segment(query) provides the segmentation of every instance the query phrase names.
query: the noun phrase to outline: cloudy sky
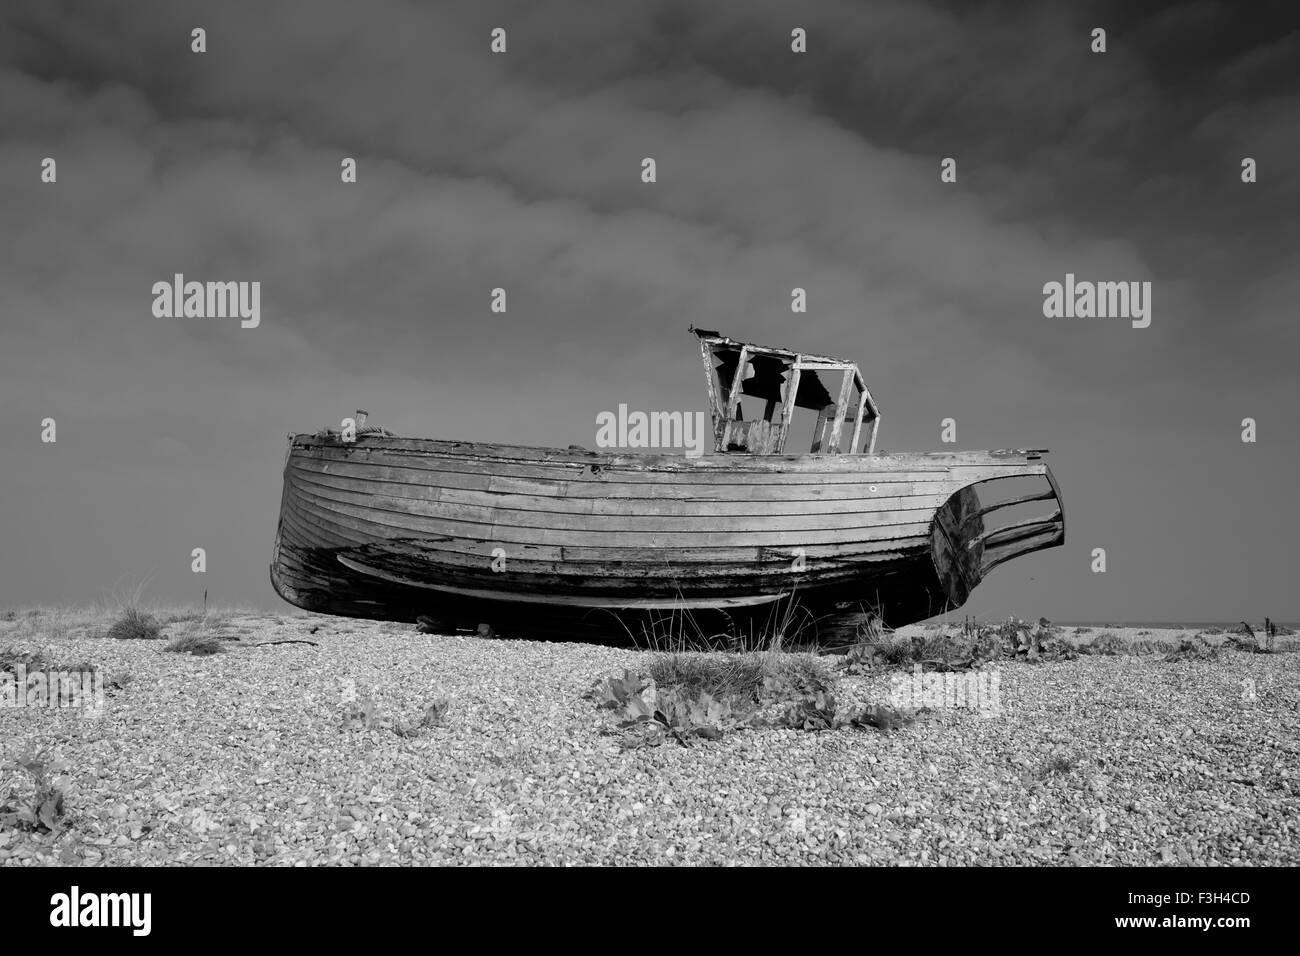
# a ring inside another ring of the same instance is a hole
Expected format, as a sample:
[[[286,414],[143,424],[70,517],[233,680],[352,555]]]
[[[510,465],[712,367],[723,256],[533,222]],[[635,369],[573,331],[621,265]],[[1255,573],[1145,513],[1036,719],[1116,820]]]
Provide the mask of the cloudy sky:
[[[283,607],[267,582],[287,433],[335,425],[359,406],[398,434],[593,447],[596,412],[618,407],[704,410],[705,394],[690,322],[740,338],[857,359],[883,411],[881,449],[942,450],[940,420],[956,418],[958,448],[1047,447],[1067,505],[1067,546],[999,567],[965,610],[1083,620],[1299,619],[1296,494],[1300,325],[1300,15],[1291,3],[893,3],[732,0],[641,2],[5,2],[0,21],[0,606],[96,601],[151,576],[146,598]],[[179,272],[192,279],[261,281],[261,321],[155,318],[151,286]],[[1065,278],[1152,282],[1152,323],[1043,317],[1043,284]],[[790,313],[793,286],[808,289],[808,314]],[[490,290],[507,289],[508,313],[490,313]],[[340,182],[342,157],[358,159],[358,182]],[[507,54],[489,52],[492,28],[507,29]],[[190,573],[193,547],[207,549],[208,573]],[[1107,29],[1107,53],[1090,52],[1092,28]],[[940,182],[942,158],[957,159],[957,183]],[[1242,418],[1257,419],[1258,443],[1241,442]],[[642,158],[656,158],[658,182],[641,183]],[[207,53],[191,53],[192,28],[207,30]],[[41,183],[42,158],[57,160],[57,183]],[[1241,182],[1242,158],[1256,159],[1258,183]],[[807,30],[807,54],[790,51],[793,28]],[[1096,547],[1107,549],[1107,574],[1089,571]],[[40,442],[45,417],[57,420],[57,443]]]

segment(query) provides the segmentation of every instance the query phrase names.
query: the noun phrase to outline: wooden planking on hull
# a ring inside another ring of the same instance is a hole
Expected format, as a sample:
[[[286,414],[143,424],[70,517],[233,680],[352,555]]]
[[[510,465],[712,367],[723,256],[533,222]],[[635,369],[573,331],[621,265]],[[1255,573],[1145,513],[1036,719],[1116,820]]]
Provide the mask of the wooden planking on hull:
[[[308,463],[322,471],[351,466],[379,469],[401,469],[416,483],[425,483],[429,474],[444,475],[478,476],[509,485],[500,490],[518,490],[527,494],[545,494],[585,485],[593,494],[597,489],[627,485],[633,490],[644,493],[650,487],[775,486],[808,489],[825,484],[858,486],[919,481],[945,481],[952,472],[948,469],[898,469],[874,473],[861,471],[813,472],[793,474],[708,471],[634,471],[600,466],[598,470],[563,470],[539,466],[520,467],[506,472],[491,462],[468,463],[445,459],[431,459],[428,467],[414,468],[403,460],[394,461],[384,456],[363,456],[345,458],[295,456],[295,463]]]
[[[746,561],[741,555],[729,554],[708,560],[673,560],[625,553],[602,559],[539,560],[528,556],[511,556],[501,580],[532,579],[554,583],[582,581],[601,586],[627,581],[662,581],[685,582],[689,589],[727,587],[776,579],[809,582],[850,578],[866,567],[908,559],[924,551],[925,541],[919,537],[906,546],[865,555],[821,557],[810,554],[801,572],[794,573],[789,559],[764,560],[751,551]],[[434,575],[463,572],[480,577],[497,573],[491,571],[492,555],[431,548],[422,542],[391,540],[363,543],[322,543],[321,538],[299,531],[296,518],[287,514],[281,528],[285,544],[299,550],[348,554],[360,558],[398,563],[405,562],[408,567],[422,567],[427,574]]]
[[[631,568],[620,574],[608,572],[602,576],[579,576],[566,566],[561,574],[535,574],[514,570],[497,575],[481,565],[466,568],[440,563],[403,559],[379,549],[357,548],[336,549],[303,547],[293,542],[287,534],[283,536],[276,566],[282,575],[301,584],[305,580],[351,581],[350,586],[362,586],[364,581],[353,574],[353,568],[365,568],[438,586],[514,590],[522,595],[553,594],[598,598],[611,596],[632,599],[653,595],[668,599],[751,595],[786,590],[809,592],[831,586],[851,586],[871,581],[913,564],[922,555],[892,555],[889,560],[867,564],[857,563],[836,568],[816,567],[795,575],[788,567],[760,572],[752,568],[718,565],[709,567],[706,574],[674,576],[662,573],[664,569],[649,567],[656,575],[641,575]]]
[[[808,456],[793,459],[775,459],[788,467],[774,467],[756,459],[734,460],[734,464],[720,465],[712,458],[687,458],[682,456],[646,456],[657,464],[630,463],[631,459],[608,455],[570,461],[525,460],[516,463],[491,457],[395,454],[385,446],[356,444],[294,448],[293,455],[301,461],[369,463],[386,467],[401,467],[418,471],[489,474],[534,480],[589,481],[598,484],[613,480],[650,483],[680,482],[689,475],[689,480],[703,483],[747,483],[753,480],[786,484],[888,480],[913,480],[914,476],[945,476],[953,467],[1011,468],[1022,464],[1018,462],[913,462],[911,457],[872,462],[871,459],[849,456],[843,458]],[[814,465],[803,459],[814,457]]]
[[[469,534],[462,523],[408,514],[391,514],[375,509],[334,507],[332,503],[295,488],[298,505],[325,521],[345,529],[379,538],[406,535],[459,538],[471,541],[491,541],[501,545],[533,545],[566,548],[573,547],[623,549],[631,546],[627,532],[577,528],[556,530],[505,526],[489,527],[490,533]],[[931,521],[927,520],[898,521],[894,524],[837,530],[749,531],[713,531],[707,530],[646,532],[635,536],[631,545],[663,549],[672,548],[731,547],[759,546],[789,548],[823,544],[854,544],[893,540],[928,534]]]
[[[838,567],[820,566],[801,573],[792,573],[789,568],[761,569],[716,564],[694,575],[671,574],[660,568],[612,567],[597,575],[579,575],[571,568],[551,568],[550,574],[514,568],[498,575],[481,566],[467,567],[445,563],[403,560],[383,553],[350,548],[335,552],[303,551],[286,544],[298,555],[316,555],[311,560],[299,558],[300,564],[309,564],[323,572],[338,573],[337,565],[362,566],[434,585],[514,589],[522,594],[552,593],[570,595],[666,595],[705,596],[746,595],[783,589],[801,589],[833,584],[845,584],[879,574],[910,558],[897,557],[877,564],[856,564]]]
[[[317,510],[309,501],[296,501],[289,512],[301,525],[313,527],[316,534],[347,543],[360,544],[402,539],[419,542],[428,549],[473,552],[488,556],[495,546],[504,544],[495,537],[469,538],[458,536],[416,534],[403,525],[384,525],[369,529],[359,529],[337,521],[335,514]],[[511,543],[508,549],[510,556],[530,556],[564,562],[579,560],[606,561],[627,555],[665,560],[665,549],[651,544],[624,541],[620,544],[607,544],[585,546],[526,543]],[[688,561],[732,557],[738,560],[793,560],[795,555],[791,546],[749,545],[735,546],[697,546],[672,549],[673,559]],[[904,543],[926,541],[928,529],[920,529],[910,534],[859,541],[804,545],[800,546],[808,558],[865,555],[890,550]]]
[[[643,549],[613,554],[603,550],[604,559],[539,560],[528,556],[511,555],[503,572],[492,571],[492,555],[432,548],[425,539],[398,539],[346,542],[313,526],[305,526],[291,509],[282,516],[279,533],[281,551],[313,556],[313,560],[331,569],[340,554],[410,573],[420,572],[433,576],[454,576],[461,580],[577,582],[594,587],[617,587],[623,583],[672,582],[690,590],[756,585],[773,580],[806,584],[851,578],[863,569],[909,559],[924,551],[925,542],[918,537],[907,547],[865,555],[823,557],[811,556],[796,573],[791,561],[751,549],[745,555],[730,551],[704,559],[698,550],[686,560],[667,561],[662,553]]]
[[[627,513],[629,508],[640,507],[648,514],[710,514],[719,513],[755,515],[833,511],[843,509],[906,507],[909,499],[919,499],[938,507],[953,491],[954,481],[877,483],[828,487],[764,485],[753,484],[710,487],[696,494],[694,488],[681,486],[549,485],[546,494],[508,490],[491,481],[479,481],[469,488],[458,474],[422,472],[419,481],[400,481],[374,474],[380,469],[353,469],[360,473],[346,474],[337,469],[322,471],[291,463],[292,477],[343,490],[380,493],[393,497],[467,504],[493,503],[526,511],[553,511],[578,514]]]
[[[956,477],[932,475],[926,480],[906,480],[896,476],[872,476],[862,480],[825,484],[808,481],[786,484],[763,480],[746,480],[729,483],[693,484],[688,481],[620,481],[607,476],[598,481],[524,479],[503,475],[484,475],[454,471],[424,470],[351,460],[318,460],[295,458],[290,460],[292,471],[306,475],[337,477],[342,480],[375,481],[414,488],[438,488],[544,498],[584,499],[605,498],[672,499],[679,501],[821,501],[825,499],[870,499],[917,494],[937,494],[953,488]]]
[[[674,513],[673,509],[645,508],[636,511],[629,505],[620,510],[566,512],[510,508],[495,504],[460,504],[414,497],[396,497],[372,491],[346,490],[295,473],[294,488],[316,500],[377,512],[435,519],[461,525],[466,536],[480,537],[483,527],[501,526],[561,531],[579,529],[623,532],[690,531],[705,523],[719,531],[863,529],[929,520],[944,501],[937,496],[903,500],[894,506],[870,507],[874,502],[863,502],[855,509],[807,509],[784,512],[728,514],[692,509],[691,513]]]
[[[423,575],[405,575],[341,555],[339,563],[360,573],[392,582],[437,592],[488,601],[596,608],[663,608],[746,607],[773,602],[789,596],[794,588],[763,588],[757,594],[746,595],[735,586],[717,587],[685,595],[678,591],[666,590],[655,596],[642,585],[621,594],[576,589],[569,593],[555,589],[546,582],[536,582],[534,587],[529,587],[533,582],[491,582],[495,587],[477,587],[448,580],[435,580]]]
[[[884,496],[900,485],[914,485],[919,493],[936,493],[991,478],[1045,473],[1045,464],[999,461],[954,464],[948,467],[908,467],[884,469],[842,468],[827,471],[777,472],[736,469],[621,469],[597,463],[597,470],[567,466],[518,466],[507,469],[498,461],[431,458],[422,468],[373,448],[354,451],[342,446],[319,455],[292,452],[290,462],[296,470],[359,478],[388,480],[420,486],[429,485],[510,492],[541,496],[660,497],[696,499],[722,486],[721,497],[743,500],[759,489],[771,489],[775,498],[821,497],[826,493],[817,489],[851,487],[853,497]],[[698,462],[708,459],[681,459]],[[875,484],[877,492],[868,491]]]
[[[713,601],[800,591],[834,585],[847,585],[887,572],[890,566],[864,570],[862,564],[839,569],[833,573],[792,574],[787,570],[756,575],[749,568],[733,574],[725,567],[712,568],[706,577],[639,576],[631,573],[584,578],[571,574],[490,573],[480,567],[470,570],[417,562],[402,562],[388,555],[347,550],[338,553],[302,552],[286,544],[288,552],[281,564],[291,578],[328,576],[338,581],[344,568],[402,583],[438,590],[447,589],[512,592],[522,600],[539,600],[546,594],[564,598],[567,603],[589,602],[590,606],[630,605],[647,599],[660,603],[676,600]]]

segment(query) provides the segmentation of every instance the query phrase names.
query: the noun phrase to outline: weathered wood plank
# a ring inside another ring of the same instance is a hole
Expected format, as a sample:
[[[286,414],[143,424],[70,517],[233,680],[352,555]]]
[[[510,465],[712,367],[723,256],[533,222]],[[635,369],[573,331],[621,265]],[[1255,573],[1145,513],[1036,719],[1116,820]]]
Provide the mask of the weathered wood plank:
[[[301,505],[312,508],[315,514],[343,528],[390,536],[400,533],[459,537],[469,541],[492,541],[500,543],[619,548],[628,546],[629,532],[588,528],[549,529],[506,525],[474,525],[456,520],[393,512],[378,508],[352,508],[300,489]],[[650,548],[730,547],[753,546],[795,547],[817,544],[851,543],[902,538],[928,533],[930,520],[910,521],[900,520],[892,523],[844,529],[817,530],[739,530],[648,531],[637,534],[637,543]]]
[[[302,477],[295,479],[300,489],[318,499],[396,514],[442,519],[467,525],[501,525],[534,529],[604,531],[620,533],[661,532],[697,532],[703,529],[736,532],[860,529],[929,521],[937,505],[904,508],[892,507],[850,511],[839,510],[802,511],[780,514],[723,514],[679,507],[679,513],[664,512],[649,514],[604,510],[600,513],[584,512],[539,511],[488,504],[464,504],[343,489]]]
[[[701,571],[711,562],[791,562],[796,555],[792,547],[771,545],[703,545],[674,548],[667,554],[660,546],[603,543],[574,546],[500,541],[497,537],[472,538],[411,532],[408,528],[381,522],[339,520],[338,514],[318,507],[315,503],[300,499],[284,510],[285,522],[299,529],[304,546],[337,547],[387,543],[397,539],[430,551],[456,551],[488,560],[494,547],[504,546],[510,559],[532,559],[564,563],[642,561],[677,564],[699,564]],[[927,530],[868,540],[801,545],[807,561],[904,553],[926,546]]]
[[[296,461],[291,466],[296,474],[331,477],[364,483],[380,483],[421,489],[434,488],[497,495],[519,494],[537,499],[560,499],[566,501],[642,500],[648,502],[686,501],[695,502],[789,502],[794,504],[841,500],[847,509],[855,502],[916,495],[927,496],[952,494],[957,482],[937,475],[938,480],[913,481],[891,476],[860,482],[743,483],[629,482],[610,481],[604,484],[556,482],[490,478],[456,472],[427,471],[350,462],[334,462],[327,471]]]
[[[808,455],[761,457],[742,455],[716,455],[690,458],[680,454],[626,454],[481,443],[361,436],[354,444],[344,444],[336,438],[321,439],[311,435],[294,436],[294,449],[306,452],[321,451],[354,455],[378,454],[387,457],[403,454],[482,462],[489,459],[511,462],[522,466],[539,463],[580,472],[597,462],[603,468],[624,468],[637,471],[676,471],[740,473],[834,473],[840,471],[863,473],[900,467],[925,469],[944,468],[956,465],[1012,465],[1038,461],[1045,450],[1024,449],[983,451],[915,452],[889,455],[845,455],[811,459]]]
[[[843,374],[840,391],[837,399],[835,416],[831,429],[828,450],[833,454],[843,454],[842,441],[842,432],[849,405],[855,374],[855,369],[846,369]],[[856,453],[856,449],[851,447],[849,451]]]

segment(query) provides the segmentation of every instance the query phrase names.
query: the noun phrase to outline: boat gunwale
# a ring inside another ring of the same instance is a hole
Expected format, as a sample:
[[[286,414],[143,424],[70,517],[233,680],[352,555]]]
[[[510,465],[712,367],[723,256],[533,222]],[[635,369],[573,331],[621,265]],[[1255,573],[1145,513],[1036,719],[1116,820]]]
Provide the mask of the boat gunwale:
[[[488,458],[506,463],[534,464],[540,462],[556,467],[585,471],[593,464],[636,472],[730,471],[750,473],[851,472],[891,471],[942,474],[959,467],[1009,467],[1046,464],[1041,457],[1049,452],[1045,449],[999,449],[991,450],[822,455],[753,455],[742,453],[711,453],[693,457],[682,454],[629,454],[625,452],[538,446],[397,437],[361,434],[352,442],[343,442],[339,437],[302,433],[290,436],[290,452],[315,449],[384,451],[390,455],[475,460]],[[920,462],[922,467],[907,466],[911,462]]]

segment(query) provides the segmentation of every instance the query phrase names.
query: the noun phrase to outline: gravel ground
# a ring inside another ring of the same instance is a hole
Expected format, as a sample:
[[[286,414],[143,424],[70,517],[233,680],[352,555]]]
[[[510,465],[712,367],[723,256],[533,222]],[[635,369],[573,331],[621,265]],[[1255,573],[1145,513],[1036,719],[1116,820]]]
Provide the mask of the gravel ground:
[[[624,749],[606,713],[581,696],[603,672],[637,663],[638,653],[600,647],[419,634],[405,626],[320,617],[231,617],[229,650],[208,658],[162,652],[162,642],[43,635],[26,621],[0,625],[0,648],[22,631],[60,662],[90,661],[126,685],[110,692],[100,717],[55,710],[0,709],[0,764],[37,745],[68,763],[65,826],[55,836],[0,829],[0,865],[84,864],[619,864],[870,863],[899,864],[1296,864],[1300,765],[1300,654],[1225,654],[1220,660],[1168,662],[1158,657],[1085,657],[1069,662],[1000,665],[1001,716],[985,717],[968,710],[934,709],[905,730],[748,731],[697,744]],[[417,722],[440,687],[451,700],[444,726],[406,737],[395,732],[390,721]],[[843,679],[843,696],[881,701],[890,688],[884,676]],[[344,725],[351,691],[375,704],[372,726]],[[321,643],[254,647],[253,641],[297,638]],[[23,776],[6,769],[0,792]]]

